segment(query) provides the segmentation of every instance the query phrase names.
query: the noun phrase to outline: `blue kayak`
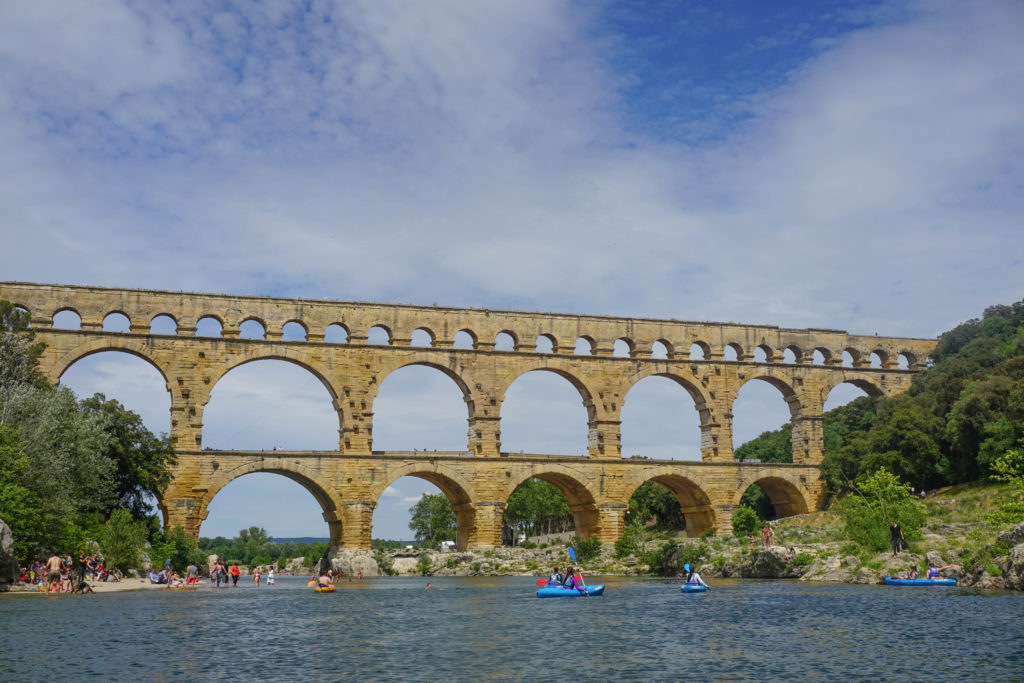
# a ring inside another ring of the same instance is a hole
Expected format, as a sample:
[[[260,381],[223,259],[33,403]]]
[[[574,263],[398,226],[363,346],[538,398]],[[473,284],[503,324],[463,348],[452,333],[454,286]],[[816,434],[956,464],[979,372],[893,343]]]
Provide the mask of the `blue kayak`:
[[[683,584],[680,589],[684,593],[699,593],[707,591],[707,586],[700,584]]]
[[[957,579],[950,578],[930,579],[924,578],[912,579],[885,577],[885,584],[897,586],[957,586]]]
[[[537,598],[569,598],[593,596],[599,596],[603,594],[604,588],[604,584],[595,584],[597,585],[586,586],[587,593],[585,594],[572,588],[567,588],[559,586],[545,586],[537,590]]]

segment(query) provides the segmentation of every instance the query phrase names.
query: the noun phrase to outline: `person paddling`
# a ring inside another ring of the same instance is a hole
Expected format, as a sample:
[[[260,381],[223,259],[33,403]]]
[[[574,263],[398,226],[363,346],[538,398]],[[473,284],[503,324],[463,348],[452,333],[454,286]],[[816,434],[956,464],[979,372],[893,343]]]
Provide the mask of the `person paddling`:
[[[687,576],[686,585],[697,586],[703,586],[706,588],[710,588],[702,579],[694,566],[692,569],[689,563],[684,564],[684,571],[688,572]]]
[[[571,566],[567,567],[567,577],[565,581],[564,586],[568,588],[574,589],[587,595],[589,594],[583,581],[582,574],[577,574],[578,569]]]

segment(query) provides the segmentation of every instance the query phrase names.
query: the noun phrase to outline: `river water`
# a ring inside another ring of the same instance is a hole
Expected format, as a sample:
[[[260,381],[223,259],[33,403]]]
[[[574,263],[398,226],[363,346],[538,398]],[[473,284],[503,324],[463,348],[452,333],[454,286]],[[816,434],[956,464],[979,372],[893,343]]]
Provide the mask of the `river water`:
[[[146,591],[67,597],[11,594],[0,598],[0,680],[7,681],[216,681],[397,681],[558,680],[562,681],[763,680],[1024,681],[1024,596],[1018,593],[955,589],[810,584],[778,581],[716,581],[708,594],[681,595],[678,581],[607,577],[605,595],[596,598],[537,600],[533,578],[382,578],[342,583],[335,594],[315,594],[302,579],[278,578],[278,586],[172,592]]]

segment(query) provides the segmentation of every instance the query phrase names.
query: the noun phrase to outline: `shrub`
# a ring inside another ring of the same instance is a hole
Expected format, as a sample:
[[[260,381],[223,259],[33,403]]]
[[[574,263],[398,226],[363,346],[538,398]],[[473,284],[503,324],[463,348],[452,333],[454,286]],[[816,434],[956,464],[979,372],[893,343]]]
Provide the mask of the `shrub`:
[[[709,548],[707,544],[703,542],[698,543],[689,542],[678,545],[678,556],[677,565],[680,569],[686,564],[697,565],[701,559],[709,554]]]
[[[394,574],[393,563],[393,559],[381,549],[374,550],[374,558],[382,574],[390,576]]]
[[[705,540],[716,536],[716,529],[712,527],[709,528],[704,530],[700,535],[700,539]]]
[[[577,560],[579,564],[596,558],[600,555],[601,541],[595,535],[585,540],[582,540],[575,536],[571,541],[571,546],[574,547],[577,553]]]
[[[907,541],[919,539],[924,516],[921,506],[912,496],[909,486],[901,482],[899,478],[883,469],[879,469],[873,474],[858,480],[856,492],[847,496],[836,503],[835,510],[843,520],[847,537],[865,547],[878,552],[890,547],[890,520],[895,520],[900,526]]]
[[[799,553],[792,559],[791,564],[794,566],[805,566],[810,565],[813,561],[813,556],[809,553]]]
[[[652,549],[642,552],[641,561],[649,567],[649,573],[659,575],[665,574],[668,559],[675,550],[675,545],[672,543],[666,543]]]
[[[614,543],[614,556],[619,559],[632,555],[636,555],[640,549],[639,530],[635,527],[631,526],[627,526],[621,538]]]
[[[428,554],[424,553],[419,555],[416,566],[421,575],[426,575],[431,569],[432,565],[431,560]]]
[[[478,560],[477,562],[473,562],[471,565],[471,570],[474,572],[479,572],[482,565]]]
[[[734,512],[732,519],[733,534],[742,539],[751,534],[756,530],[761,521],[754,510],[748,507],[740,506]]]
[[[129,511],[125,509],[116,509],[100,533],[100,547],[107,566],[112,569],[118,567],[125,571],[138,569],[141,549],[145,541],[146,531],[144,526],[134,521]]]
[[[519,547],[525,549],[533,549],[537,547],[536,543],[529,541],[525,541],[521,543],[520,542]]]

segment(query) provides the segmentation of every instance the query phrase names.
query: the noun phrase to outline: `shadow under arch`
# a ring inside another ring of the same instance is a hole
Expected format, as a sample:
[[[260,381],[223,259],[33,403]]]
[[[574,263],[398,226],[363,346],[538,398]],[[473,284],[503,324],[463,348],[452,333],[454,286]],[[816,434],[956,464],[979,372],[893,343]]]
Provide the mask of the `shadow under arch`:
[[[442,465],[419,462],[388,470],[388,476],[381,482],[376,484],[370,493],[375,508],[386,489],[399,479],[410,476],[422,479],[437,487],[448,498],[456,517],[456,547],[460,550],[466,550],[475,526],[474,490],[471,483],[457,473],[449,470]]]
[[[676,473],[667,472],[661,473],[655,471],[638,483],[630,493],[630,499],[640,486],[649,481],[653,481],[669,489],[679,502],[684,518],[686,535],[690,537],[698,537],[706,530],[715,528],[716,522],[715,510],[708,495],[705,491],[706,487],[704,483]]]
[[[281,475],[299,484],[310,493],[321,507],[324,520],[328,523],[331,550],[338,548],[342,545],[342,516],[335,500],[328,492],[330,488],[329,484],[321,479],[318,472],[292,459],[278,458],[267,458],[247,459],[243,462],[229,467],[219,467],[220,461],[213,460],[214,473],[206,480],[206,488],[200,495],[196,511],[197,521],[195,533],[198,538],[202,523],[209,514],[208,507],[218,493],[227,485],[246,475],[256,473],[267,473]],[[158,501],[165,529],[168,522],[168,510],[163,499]]]
[[[775,510],[776,517],[779,518],[808,513],[810,509],[808,503],[809,495],[805,489],[784,478],[773,475],[754,475],[745,480],[737,489],[733,503],[738,506],[743,495],[749,487],[755,484],[761,488],[768,497]]]
[[[555,486],[566,498],[574,521],[575,535],[583,540],[598,534],[600,530],[600,514],[595,497],[591,489],[592,483],[584,483],[578,473],[567,467],[556,465],[541,467],[518,479],[510,481],[504,496],[505,504],[516,489],[529,479],[533,478],[545,481]]]

